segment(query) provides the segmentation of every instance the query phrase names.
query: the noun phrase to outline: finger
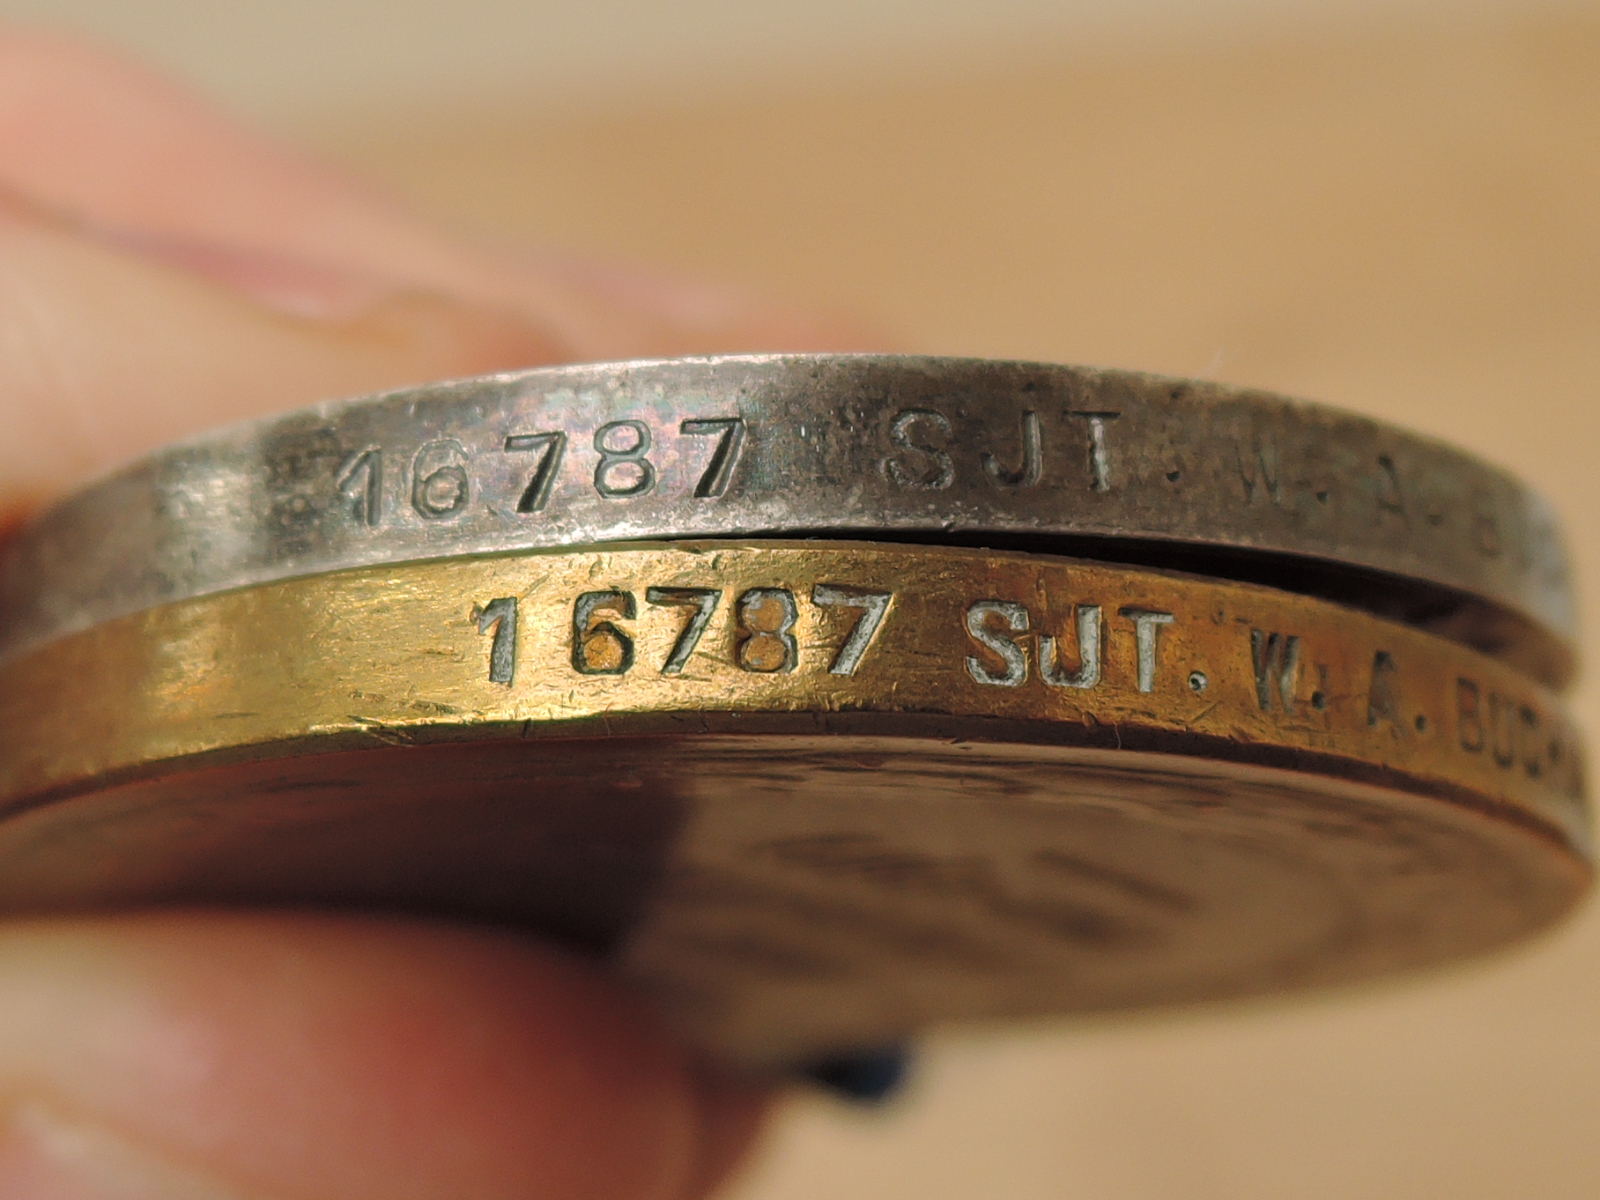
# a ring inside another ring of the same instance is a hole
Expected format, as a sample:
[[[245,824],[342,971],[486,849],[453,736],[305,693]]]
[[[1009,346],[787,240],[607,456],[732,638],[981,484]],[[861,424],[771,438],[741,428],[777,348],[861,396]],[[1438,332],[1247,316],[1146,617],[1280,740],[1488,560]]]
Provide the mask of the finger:
[[[13,207],[0,207],[0,509],[13,514],[78,479],[205,426],[348,394],[549,360],[562,351],[543,331],[515,317],[416,292],[347,289],[361,301],[337,318],[312,320],[283,315],[187,271],[126,252]]]
[[[283,315],[163,261],[151,261],[26,210],[0,210],[0,397],[7,436],[0,438],[0,471],[13,499],[145,448],[189,427],[332,394],[484,369],[550,352],[538,332],[504,315],[417,293],[390,295],[332,276],[316,281],[331,295],[344,286],[347,315],[312,319]],[[153,1055],[117,1072],[74,1042],[84,1031],[107,1028],[102,1001],[139,1012],[137,997],[119,996],[114,980],[56,969],[99,959],[110,944],[141,944],[126,925],[33,928],[25,940],[0,932],[0,1097],[18,1096],[0,1153],[0,1195],[96,1196],[90,1182],[46,1183],[65,1172],[88,1173],[106,1195],[214,1196],[279,1194],[233,1187],[254,1168],[182,1140],[185,1128],[118,1124],[122,1113],[149,1105],[200,1124],[236,1108],[235,1130],[271,1145],[289,1101],[269,1110],[245,1101],[287,1079],[306,1089],[305,1111],[313,1114],[326,1095],[367,1111],[364,1122],[391,1120],[387,1105],[414,1102],[386,1081],[415,1069],[400,1041],[368,1046],[356,1059],[324,1055],[324,1076],[289,1070],[272,1054],[244,1052],[306,1043],[312,1034],[269,1023],[277,1008],[316,1019],[331,995],[362,993],[349,976],[329,975],[325,960],[355,961],[346,951],[309,958],[269,920],[260,935],[227,934],[237,954],[222,972],[223,982],[257,978],[286,956],[304,964],[305,976],[275,990],[268,981],[245,989],[260,1007],[243,1009],[226,989],[188,988],[170,1037],[155,1028],[117,1032],[112,1049],[150,1045]],[[591,1148],[579,1136],[545,1142],[511,1159],[504,1138],[473,1143],[484,1173],[506,1172],[516,1185],[503,1194],[689,1196],[724,1171],[750,1135],[758,1106],[748,1090],[707,1081],[703,1070],[637,1101],[650,1121],[667,1120],[688,1087],[699,1128],[686,1150],[625,1178],[590,1180],[583,1163],[562,1165],[564,1153],[586,1160]],[[615,1035],[606,1022],[582,1027],[555,1021],[490,972],[461,1006],[468,1029],[484,1025],[479,1008],[501,1004],[489,1015],[533,1052],[548,1039],[573,1061],[606,1052]],[[214,982],[220,959],[207,940],[186,935],[162,938],[138,963],[147,986]],[[158,1070],[190,1026],[214,1031],[234,1092],[205,1090],[212,1073],[174,1080]],[[439,953],[395,955],[389,971],[427,979],[442,970]],[[351,1131],[324,1121],[319,1135],[334,1154]],[[461,1088],[422,1090],[434,1107],[451,1109]],[[518,1193],[534,1167],[550,1176],[532,1193]],[[39,1084],[35,1090],[8,1081],[6,1063]],[[203,1102],[185,1111],[178,1096],[192,1084]],[[523,1106],[524,1119],[543,1128],[545,1110]],[[6,1029],[35,1056],[9,1053]],[[614,1135],[631,1145],[638,1132],[623,1121]],[[39,1014],[74,1014],[47,1030]],[[380,1172],[376,1194],[401,1195]],[[662,1042],[651,1053],[680,1061]],[[615,1166],[627,1156],[605,1147]],[[460,1194],[447,1188],[418,1196]]]
[[[178,915],[14,925],[0,930],[0,1194],[20,1198],[239,1200],[513,1200],[690,1200],[720,1170],[754,1125],[761,1099],[750,1086],[716,1081],[666,1040],[643,1009],[581,964],[503,936],[360,918]]]
[[[115,69],[58,46],[53,68],[28,46],[0,64],[0,183],[36,202],[0,212],[0,504],[13,513],[77,479],[195,428],[339,395],[556,359],[781,345],[800,322],[745,312],[741,298],[679,291],[626,277],[596,283],[581,266],[504,267],[449,243],[342,182],[239,134],[173,94],[143,107]],[[226,934],[233,961],[192,926],[77,925],[0,935],[0,1097],[16,1097],[0,1150],[0,1195],[96,1196],[539,1195],[693,1195],[731,1162],[755,1122],[751,1091],[689,1071],[693,1138],[658,1131],[683,1128],[680,1086],[636,1092],[639,1129],[624,1121],[598,1150],[570,1123],[566,1139],[542,1137],[549,1093],[521,1096],[536,1132],[515,1145],[506,1130],[440,1128],[485,1179],[463,1190],[450,1154],[423,1161],[420,1110],[449,1109],[484,1066],[475,1059],[445,1088],[428,1075],[408,1091],[410,1043],[394,1038],[350,1056],[318,1054],[313,1072],[300,1051],[335,1042],[359,1022],[334,1002],[341,996],[407,995],[394,978],[455,986],[450,954],[395,925],[387,967],[363,984],[334,968],[355,963],[363,932],[308,948],[301,927],[272,921]],[[528,1076],[541,1079],[556,1048],[577,1063],[616,1039],[609,1024],[574,1025],[524,1001],[546,965],[517,982],[489,973],[476,993],[449,997],[470,1027],[517,1046]],[[162,1074],[195,1043],[204,1069],[193,1075]],[[293,1120],[286,1084],[304,1085],[294,1104],[321,1124]],[[517,1110],[503,1077],[484,1088]],[[348,1180],[316,1156],[348,1162]],[[651,1032],[654,1053],[681,1061]],[[5,139],[34,138],[13,156]],[[399,1164],[391,1178],[374,1161]]]
[[[0,27],[0,176],[12,190],[106,230],[137,231],[152,238],[220,246],[359,271],[405,261],[437,277],[459,267],[460,252],[353,181],[241,127],[154,70],[91,42],[47,31]]]
[[[874,348],[887,340],[850,322],[776,305],[741,289],[709,286],[552,257],[516,261],[453,240],[347,176],[232,124],[170,81],[117,55],[59,35],[0,30],[0,181],[13,190],[153,252],[161,250],[213,260],[213,266],[262,261],[313,264],[516,310],[579,359],[752,350],[842,350]]]

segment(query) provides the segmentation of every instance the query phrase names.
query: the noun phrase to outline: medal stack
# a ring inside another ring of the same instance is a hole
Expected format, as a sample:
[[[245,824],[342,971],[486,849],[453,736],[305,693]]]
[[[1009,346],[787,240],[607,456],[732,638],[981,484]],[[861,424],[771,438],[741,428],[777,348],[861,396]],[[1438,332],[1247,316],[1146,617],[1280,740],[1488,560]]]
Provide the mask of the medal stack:
[[[23,913],[201,902],[359,906],[515,924],[608,958],[694,1040],[739,1062],[771,1069],[898,1040],[936,1022],[1075,1012],[1284,991],[1447,961],[1525,937],[1571,909],[1590,879],[1581,744],[1556,695],[1574,675],[1574,612],[1559,529],[1535,496],[1500,471],[1440,444],[1348,414],[1221,386],[1066,367],[919,358],[762,356],[544,369],[407,390],[272,418],[168,449],[68,498],[13,540],[0,571],[0,909]]]

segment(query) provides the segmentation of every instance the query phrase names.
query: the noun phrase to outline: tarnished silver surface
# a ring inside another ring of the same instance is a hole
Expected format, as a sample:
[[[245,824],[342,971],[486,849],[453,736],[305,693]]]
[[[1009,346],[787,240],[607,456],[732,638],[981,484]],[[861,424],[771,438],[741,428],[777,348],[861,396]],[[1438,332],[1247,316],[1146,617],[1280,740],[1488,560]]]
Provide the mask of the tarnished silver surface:
[[[0,562],[0,658],[123,613],[260,582],[357,566],[538,547],[691,536],[858,533],[1070,552],[1258,580],[1368,608],[1470,643],[1559,686],[1572,676],[1575,620],[1567,560],[1556,520],[1540,499],[1505,473],[1444,445],[1352,414],[1219,385],[1073,367],[952,359],[864,356],[752,356],[549,368],[423,387],[324,406],[221,431],[144,459],[62,502],[19,535]]]

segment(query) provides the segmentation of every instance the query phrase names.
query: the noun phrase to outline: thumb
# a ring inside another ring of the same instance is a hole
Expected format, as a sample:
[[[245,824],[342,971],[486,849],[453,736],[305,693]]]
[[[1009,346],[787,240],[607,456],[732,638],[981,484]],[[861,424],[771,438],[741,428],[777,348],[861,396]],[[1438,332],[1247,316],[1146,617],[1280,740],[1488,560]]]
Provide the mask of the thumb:
[[[168,914],[101,921],[41,922],[0,926],[0,1195],[19,1200],[473,1200],[687,1200],[714,1183],[752,1135],[762,1106],[754,1088],[710,1073],[663,1037],[643,1008],[584,964],[514,938],[407,922],[301,916]]]

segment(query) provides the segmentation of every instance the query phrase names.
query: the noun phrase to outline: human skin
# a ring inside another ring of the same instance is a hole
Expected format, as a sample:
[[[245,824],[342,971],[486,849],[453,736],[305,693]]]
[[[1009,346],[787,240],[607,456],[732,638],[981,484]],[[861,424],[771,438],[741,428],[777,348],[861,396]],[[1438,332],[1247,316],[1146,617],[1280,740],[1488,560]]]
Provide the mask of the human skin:
[[[640,1002],[594,967],[530,938],[418,921],[333,914],[189,911],[0,923],[0,1196],[13,1200],[691,1200],[714,1189],[747,1149],[767,1104],[767,1091],[677,1047]],[[208,426],[392,386],[543,363],[742,350],[880,349],[849,325],[784,310],[726,289],[692,286],[554,258],[517,260],[456,241],[350,180],[235,126],[163,79],[101,50],[55,35],[0,28],[0,527],[9,528],[65,489],[136,454]]]

